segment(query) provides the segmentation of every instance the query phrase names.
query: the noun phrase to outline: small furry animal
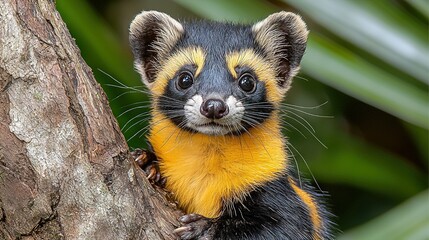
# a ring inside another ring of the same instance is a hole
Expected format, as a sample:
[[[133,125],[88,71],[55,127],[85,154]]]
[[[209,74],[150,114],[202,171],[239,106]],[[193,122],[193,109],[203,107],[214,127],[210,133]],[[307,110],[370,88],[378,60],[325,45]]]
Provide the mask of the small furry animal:
[[[286,141],[282,134],[279,110],[282,101],[299,69],[301,59],[305,51],[308,32],[305,24],[299,15],[288,12],[278,12],[253,25],[245,25],[205,21],[180,22],[163,13],[152,11],[142,11],[132,22],[130,28],[130,42],[135,58],[135,66],[152,95],[151,119],[148,140],[157,159],[159,172],[166,181],[165,188],[172,193],[179,205],[187,214],[179,219],[184,225],[174,231],[181,239],[331,239],[329,214],[320,201],[320,196],[306,183],[300,183],[286,152]]]

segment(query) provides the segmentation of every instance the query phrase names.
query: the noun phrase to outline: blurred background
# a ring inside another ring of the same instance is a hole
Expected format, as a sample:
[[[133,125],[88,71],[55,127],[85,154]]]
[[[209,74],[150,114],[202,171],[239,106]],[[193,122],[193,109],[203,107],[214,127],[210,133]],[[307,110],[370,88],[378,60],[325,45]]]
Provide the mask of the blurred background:
[[[303,175],[310,179],[315,179],[322,190],[331,194],[327,201],[335,216],[333,220],[337,225],[336,235],[338,239],[429,239],[428,145],[428,112],[429,58],[428,35],[429,1],[425,0],[363,0],[359,1],[317,0],[238,0],[234,1],[184,0],[167,1],[147,0],[59,0],[57,7],[78,45],[84,58],[107,93],[113,111],[116,115],[131,148],[145,147],[144,132],[148,122],[134,116],[147,112],[147,96],[140,92],[124,88],[109,76],[128,86],[143,86],[133,68],[131,52],[128,43],[128,25],[141,10],[158,10],[180,19],[200,18],[248,23],[263,19],[271,13],[282,10],[300,13],[310,28],[309,44],[302,63],[302,71],[296,78],[286,100],[285,133],[293,146],[291,164],[296,164]]]

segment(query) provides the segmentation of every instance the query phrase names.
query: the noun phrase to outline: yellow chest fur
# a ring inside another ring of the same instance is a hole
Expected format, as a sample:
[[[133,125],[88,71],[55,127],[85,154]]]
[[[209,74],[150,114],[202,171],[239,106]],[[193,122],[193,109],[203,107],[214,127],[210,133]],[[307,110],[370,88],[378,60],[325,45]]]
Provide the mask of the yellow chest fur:
[[[265,121],[261,127],[251,129],[246,133],[240,136],[210,136],[198,133],[190,133],[180,129],[167,119],[160,117],[154,117],[149,140],[160,162],[160,170],[162,175],[167,178],[166,188],[173,193],[180,206],[188,213],[197,213],[207,217],[216,217],[220,214],[222,203],[238,200],[253,188],[275,178],[286,169],[286,154],[284,148],[284,142],[275,116]]]

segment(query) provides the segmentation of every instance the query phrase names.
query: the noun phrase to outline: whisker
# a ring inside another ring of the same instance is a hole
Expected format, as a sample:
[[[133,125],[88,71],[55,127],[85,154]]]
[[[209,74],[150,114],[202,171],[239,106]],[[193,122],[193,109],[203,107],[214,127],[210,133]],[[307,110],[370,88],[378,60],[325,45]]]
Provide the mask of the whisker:
[[[119,88],[134,90],[135,91],[145,93],[149,93],[146,91],[144,91],[135,87],[125,85],[125,84],[116,79],[111,75],[104,71],[100,69],[97,69],[101,72],[110,78],[114,81],[119,84],[119,86],[115,86]],[[112,86],[115,87],[114,85]]]
[[[178,130],[179,132],[181,128],[185,125],[186,125],[186,121],[183,121],[179,123],[175,129],[170,135],[168,138],[166,138],[160,148],[163,148],[166,143],[167,145],[167,143],[171,138],[174,134],[175,136]],[[169,150],[171,151],[174,149]]]
[[[293,108],[291,107],[286,106],[284,107],[289,109],[281,109],[281,111],[287,112],[296,111],[303,114],[310,116],[322,118],[333,118],[333,116],[327,115],[322,115],[310,113],[302,110]]]
[[[139,137],[140,139],[144,134],[145,136],[148,132],[150,130],[157,125],[161,124],[164,121],[170,119],[169,117],[165,117],[155,122],[153,122],[149,125],[142,129],[144,130],[143,133],[140,129],[135,135],[134,133],[133,138],[136,134],[140,134]],[[152,134],[157,134],[162,131],[169,126],[166,126],[160,129],[155,133]]]
[[[309,122],[302,117],[295,113],[291,112],[288,112],[291,114],[297,117],[301,120],[304,121],[311,130],[314,134],[315,132],[315,130]],[[285,114],[285,116],[294,120],[298,122],[299,122],[298,120],[294,118],[287,114]],[[300,124],[303,125],[304,127],[304,124]],[[308,130],[307,127],[306,129]]]
[[[321,104],[314,106],[304,106],[296,105],[288,103],[283,103],[280,105],[285,106],[297,108],[304,109],[316,109],[321,107],[327,104],[329,102],[327,101],[326,101]]]
[[[264,143],[260,138],[256,136],[256,138],[262,146],[266,152],[267,154],[270,158],[272,161],[272,157],[266,147]],[[256,124],[251,122],[250,120],[254,120],[252,119],[248,119],[246,120],[243,116],[243,120],[248,122],[246,123],[250,125],[255,128],[262,125],[259,124],[257,122]],[[253,138],[253,137],[250,132],[249,132],[246,130],[252,138]]]
[[[131,111],[139,109],[146,109],[149,107],[145,106],[138,106],[128,109],[117,116],[119,118],[125,114]]]
[[[300,79],[308,82],[309,80],[308,79],[298,75],[297,74],[294,78]]]
[[[293,120],[302,126],[310,133],[313,138],[321,144],[324,148],[328,149],[326,145],[316,136],[314,132],[313,133],[314,129],[314,128],[311,127],[313,131],[311,131],[307,126],[296,119],[295,118],[288,115],[287,117],[292,120]]]
[[[287,143],[286,146],[287,149],[295,163],[297,169],[297,173],[300,187],[302,188],[302,183],[300,171],[298,162],[295,156],[295,155],[291,149],[290,150],[289,143]]]
[[[291,123],[282,119],[281,120],[280,119],[281,123],[287,125],[292,128],[296,131],[302,136],[306,139],[308,138],[303,134],[304,133],[297,128]]]
[[[135,119],[141,117],[150,115],[150,112],[144,112],[146,113],[141,113],[128,120],[122,127],[121,130],[122,131],[125,133],[131,128],[135,126],[139,121],[137,123],[133,124],[128,128],[126,130],[127,125],[133,121]],[[144,119],[146,119],[145,117]]]
[[[307,162],[300,152],[290,143],[288,142],[287,144],[295,151],[296,151],[303,161],[304,162],[306,166],[309,171],[309,172],[317,187],[322,193],[325,193],[321,188],[316,179],[309,166]]]
[[[134,91],[128,91],[123,93],[122,93],[110,100],[108,101],[112,102],[115,101],[121,97],[127,94],[138,93],[140,92]],[[108,85],[107,83],[106,85]]]
[[[147,128],[143,128],[139,130],[127,140],[130,141],[134,138],[134,137],[138,135],[142,132],[144,132],[148,129]]]
[[[144,101],[140,101],[128,104],[124,106],[121,107],[124,108],[136,105],[142,105],[151,107],[152,106],[152,102],[151,100],[148,100]]]

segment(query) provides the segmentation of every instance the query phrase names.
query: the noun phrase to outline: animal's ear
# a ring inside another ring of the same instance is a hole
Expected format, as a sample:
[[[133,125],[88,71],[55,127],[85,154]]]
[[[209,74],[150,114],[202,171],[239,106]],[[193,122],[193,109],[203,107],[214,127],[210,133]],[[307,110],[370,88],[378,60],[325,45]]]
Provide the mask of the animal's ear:
[[[306,47],[308,32],[305,22],[297,14],[282,11],[271,15],[252,26],[252,31],[256,41],[274,64],[277,69],[278,84],[286,91],[289,88],[292,78],[298,73],[301,59],[305,51]]]
[[[149,87],[155,80],[161,65],[161,60],[166,58],[169,52],[171,51],[182,35],[184,31],[183,26],[177,21],[166,14],[155,11],[144,11],[135,17],[130,26],[129,35],[130,43],[134,56],[135,61],[134,62],[136,69],[140,74],[144,83]]]

